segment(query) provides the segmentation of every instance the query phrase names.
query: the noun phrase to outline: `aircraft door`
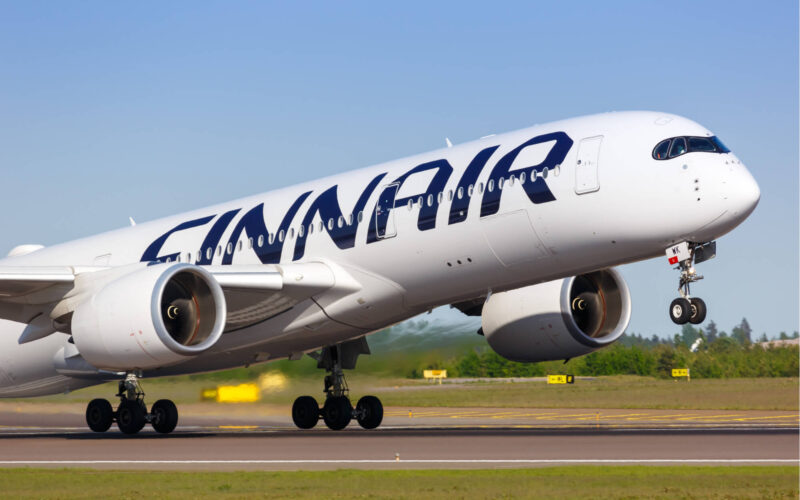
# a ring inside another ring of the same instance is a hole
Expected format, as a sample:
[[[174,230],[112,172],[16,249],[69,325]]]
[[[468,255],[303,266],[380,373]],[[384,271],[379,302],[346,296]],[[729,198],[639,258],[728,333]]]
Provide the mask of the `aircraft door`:
[[[376,231],[376,235],[378,239],[385,239],[395,237],[397,233],[395,221],[395,198],[400,184],[395,183],[384,186],[379,197],[375,213],[375,218],[374,222]]]
[[[578,195],[594,192],[599,190],[599,180],[598,176],[599,156],[603,136],[596,136],[583,139],[579,145],[575,173],[575,191]]]

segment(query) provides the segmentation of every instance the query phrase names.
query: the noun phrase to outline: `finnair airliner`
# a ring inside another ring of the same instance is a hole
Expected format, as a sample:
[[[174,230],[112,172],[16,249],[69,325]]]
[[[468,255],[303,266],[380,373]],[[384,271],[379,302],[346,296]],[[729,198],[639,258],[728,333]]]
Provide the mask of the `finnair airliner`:
[[[612,344],[623,334],[632,312],[629,290],[614,266],[664,255],[679,273],[678,296],[667,309],[674,323],[701,323],[706,315],[706,303],[690,294],[689,285],[702,278],[693,266],[716,255],[715,240],[746,220],[761,198],[758,185],[741,161],[712,133],[691,120],[659,112],[618,112],[565,120],[507,133],[142,224],[54,246],[21,245],[0,261],[0,397],[16,397],[54,394],[118,379],[117,409],[105,398],[89,402],[85,420],[92,431],[106,432],[115,421],[122,433],[135,434],[149,423],[156,432],[169,433],[178,425],[178,408],[167,398],[145,406],[140,378],[204,372],[311,355],[325,372],[322,407],[311,395],[297,398],[291,412],[298,428],[313,428],[321,418],[330,429],[343,429],[354,419],[367,430],[381,425],[383,404],[373,396],[363,396],[353,408],[342,370],[354,368],[359,355],[369,353],[366,335],[441,305],[452,305],[466,314],[481,316],[481,332],[493,350],[508,359],[530,362],[574,358]]]

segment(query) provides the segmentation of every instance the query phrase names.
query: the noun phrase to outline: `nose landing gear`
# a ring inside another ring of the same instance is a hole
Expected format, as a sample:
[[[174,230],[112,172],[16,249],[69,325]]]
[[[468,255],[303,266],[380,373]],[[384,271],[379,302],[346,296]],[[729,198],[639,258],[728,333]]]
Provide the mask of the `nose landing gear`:
[[[670,248],[666,251],[670,264],[679,264],[675,269],[680,270],[679,285],[678,289],[680,296],[672,301],[669,308],[670,317],[673,322],[680,325],[688,323],[699,324],[705,320],[707,313],[706,303],[702,299],[690,296],[690,284],[703,279],[702,275],[697,274],[693,264],[699,264],[716,256],[716,242],[702,244],[683,242]]]
[[[354,409],[349,398],[349,388],[345,379],[343,369],[355,369],[355,362],[359,354],[370,354],[364,338],[324,348],[321,352],[312,355],[318,362],[318,367],[326,369],[328,373],[324,380],[324,392],[327,398],[321,409],[314,398],[310,396],[301,396],[295,400],[292,410],[292,418],[297,428],[310,429],[316,425],[321,417],[330,430],[343,430],[354,417],[362,428],[373,429],[379,426],[383,417],[383,405],[376,396],[365,396],[360,399]]]
[[[165,399],[159,400],[154,403],[149,414],[144,401],[144,394],[139,383],[138,376],[134,373],[127,373],[125,379],[119,382],[119,391],[116,396],[120,398],[120,404],[115,412],[107,399],[94,399],[88,404],[86,412],[86,421],[90,429],[95,432],[106,432],[115,421],[120,431],[130,435],[138,433],[149,422],[157,432],[165,434],[172,432],[176,427],[178,420],[178,409],[172,401]]]

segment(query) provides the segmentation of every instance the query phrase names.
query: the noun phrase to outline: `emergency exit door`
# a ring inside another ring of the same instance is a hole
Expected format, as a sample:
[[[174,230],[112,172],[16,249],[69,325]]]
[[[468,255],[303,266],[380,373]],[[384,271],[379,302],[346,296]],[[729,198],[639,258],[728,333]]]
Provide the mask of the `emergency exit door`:
[[[584,194],[594,192],[599,190],[599,179],[598,175],[599,157],[603,135],[583,139],[579,145],[576,164],[575,191],[578,194]]]

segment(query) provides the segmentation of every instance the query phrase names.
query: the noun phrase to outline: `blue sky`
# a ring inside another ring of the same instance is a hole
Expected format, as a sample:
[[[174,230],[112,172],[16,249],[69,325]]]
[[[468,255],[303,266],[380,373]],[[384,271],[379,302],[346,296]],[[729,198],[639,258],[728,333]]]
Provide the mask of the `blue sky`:
[[[748,221],[718,242],[718,258],[699,267],[707,278],[693,289],[709,303],[709,318],[728,331],[746,315],[757,335],[798,329],[798,2],[547,2],[268,3],[264,2],[0,2],[0,222],[0,253],[22,243],[51,244],[127,225],[128,215],[142,221],[440,147],[447,136],[456,143],[556,119],[611,110],[656,109],[688,116],[714,131],[750,167],[762,190],[762,202]],[[675,296],[676,274],[660,259],[621,267],[633,293],[634,313],[629,331],[670,336],[678,330],[667,318],[667,304]]]

